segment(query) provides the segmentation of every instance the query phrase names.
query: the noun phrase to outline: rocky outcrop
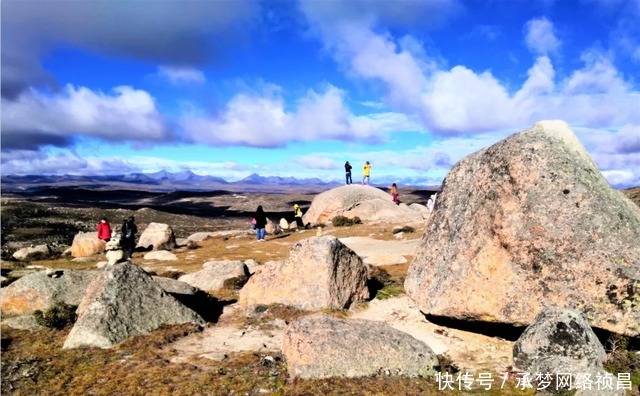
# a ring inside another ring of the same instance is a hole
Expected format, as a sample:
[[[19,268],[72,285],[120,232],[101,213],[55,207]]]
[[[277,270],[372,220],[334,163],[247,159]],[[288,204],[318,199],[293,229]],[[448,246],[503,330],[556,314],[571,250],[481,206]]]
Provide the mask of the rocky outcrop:
[[[188,323],[204,324],[204,320],[196,313],[183,305],[164,291],[146,272],[136,265],[128,262],[111,266],[107,266],[89,286],[77,310],[78,318],[64,343],[63,348],[74,348],[84,346],[107,348],[119,343],[130,337],[145,334],[165,325]]]
[[[286,358],[289,375],[295,378],[357,377],[375,375],[431,376],[435,374],[435,367],[439,364],[436,356],[427,345],[405,333],[395,329],[384,323],[365,320],[347,320],[324,314],[315,314],[297,319],[288,326],[285,332],[282,351]]]
[[[367,287],[368,270],[359,256],[333,236],[323,236],[303,240],[293,245],[289,259],[285,261],[269,262],[259,267],[240,292],[239,302],[241,306],[247,308],[255,305],[280,303],[305,310],[334,309],[345,308],[356,302],[365,300],[369,295]]]
[[[189,284],[199,289],[206,291],[213,291],[221,289],[226,286],[232,287],[244,284],[249,275],[246,265],[241,261],[213,261],[203,264],[203,269],[197,272],[181,276],[178,280]]]
[[[611,188],[569,127],[561,121],[546,121],[460,160],[446,177],[437,207],[428,220],[422,240],[406,278],[405,289],[423,312],[448,317],[528,325],[543,306],[553,305],[582,311],[593,325],[615,332],[632,336],[640,335],[640,223],[639,211]]]
[[[314,198],[310,207],[303,217],[303,222],[315,224],[327,222],[337,215],[341,215],[351,218],[356,216],[363,220],[376,220],[406,222],[422,220],[422,215],[419,211],[413,210],[403,204],[397,206],[393,203],[390,195],[382,190],[370,186],[352,185],[346,185],[323,192]]]
[[[88,285],[98,274],[94,271],[83,271],[61,270],[58,271],[41,271],[24,276],[2,289],[1,311],[3,315],[16,315],[31,314],[37,310],[45,311],[60,301],[70,305],[78,306]]]
[[[38,245],[34,247],[28,247],[22,248],[16,251],[13,255],[14,258],[21,261],[28,261],[41,260],[46,259],[50,257],[52,252],[48,245]]]
[[[571,375],[574,383],[579,376],[590,374],[594,381],[599,376],[605,376],[603,365],[606,355],[603,347],[587,322],[581,314],[575,311],[553,307],[546,307],[538,315],[516,342],[513,349],[514,364],[517,368],[533,375],[549,373],[552,381],[551,388],[555,390],[559,384],[554,374]],[[536,382],[536,388],[541,385]]]
[[[74,257],[87,257],[104,252],[106,243],[104,241],[97,238],[97,232],[81,232],[76,234],[73,240],[71,248],[71,255]]]
[[[157,223],[151,222],[140,236],[137,246],[147,249],[151,247],[155,250],[161,250],[163,249],[168,250],[172,249],[176,246],[175,237],[173,231],[169,225],[161,223]]]

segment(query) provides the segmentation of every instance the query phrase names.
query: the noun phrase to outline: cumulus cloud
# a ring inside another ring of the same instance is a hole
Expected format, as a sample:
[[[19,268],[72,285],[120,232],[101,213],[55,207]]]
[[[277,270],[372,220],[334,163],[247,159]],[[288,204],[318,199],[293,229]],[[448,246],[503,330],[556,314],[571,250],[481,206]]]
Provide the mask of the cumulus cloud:
[[[144,91],[125,86],[115,87],[111,95],[100,92],[95,92],[87,88],[67,85],[62,93],[51,95],[44,94],[33,90],[23,93],[14,100],[2,99],[3,116],[2,121],[2,140],[3,150],[18,149],[36,149],[47,145],[60,146],[70,145],[79,136],[95,137],[105,141],[119,142],[124,140],[149,144],[160,143],[167,139],[170,132],[163,118],[157,110],[153,97]]]
[[[163,66],[159,68],[158,73],[159,76],[169,81],[173,84],[200,84],[205,82],[206,80],[204,73],[194,68],[186,67],[179,67]]]
[[[74,153],[69,152],[63,153],[55,153],[31,152],[30,154],[13,152],[6,153],[8,154],[3,153],[2,164],[2,175],[14,174],[19,175],[66,175],[64,174],[83,175],[124,174],[132,172],[137,169],[131,166],[127,161],[117,158],[83,158]]]
[[[2,75],[3,97],[14,97],[22,90],[29,86],[47,81],[49,76],[42,66],[41,57],[59,45],[74,47],[105,55],[115,55],[155,61],[162,64],[180,67],[201,65],[205,62],[217,59],[221,50],[231,43],[237,41],[256,18],[259,3],[247,0],[210,2],[194,0],[157,2],[150,6],[145,2],[132,2],[99,0],[87,2],[81,1],[64,1],[60,2],[7,0],[2,2]],[[241,24],[244,29],[233,29]]]
[[[528,77],[518,89],[498,79],[489,71],[476,72],[463,65],[446,68],[441,67],[436,59],[423,51],[417,52],[409,47],[404,47],[388,32],[376,30],[375,17],[368,20],[356,18],[354,23],[329,18],[312,8],[302,6],[310,25],[315,26],[321,40],[334,57],[352,77],[381,84],[385,92],[384,102],[393,109],[407,114],[419,116],[425,128],[436,134],[469,134],[508,128],[524,128],[541,119],[560,118],[575,126],[618,127],[622,125],[639,123],[637,107],[639,92],[625,80],[605,54],[587,50],[582,58],[584,66],[562,79],[557,78],[553,64],[546,53],[557,50],[560,44],[553,31],[553,24],[543,17],[526,23],[526,38],[532,49],[540,53],[528,72]]]
[[[364,116],[352,114],[345,105],[345,92],[332,85],[328,85],[323,93],[310,90],[299,100],[293,110],[287,110],[279,87],[272,87],[261,94],[255,93],[241,93],[233,97],[217,115],[206,117],[199,115],[188,115],[182,118],[181,125],[187,139],[193,142],[216,146],[237,145],[271,148],[284,146],[291,142],[298,141],[329,140],[378,142],[384,139],[387,132],[420,129],[421,126],[404,115],[395,113],[378,113]]]
[[[553,25],[546,17],[529,20],[525,25],[525,41],[530,50],[539,54],[547,54],[551,52],[556,52],[559,48],[561,44],[560,40],[556,37]]]

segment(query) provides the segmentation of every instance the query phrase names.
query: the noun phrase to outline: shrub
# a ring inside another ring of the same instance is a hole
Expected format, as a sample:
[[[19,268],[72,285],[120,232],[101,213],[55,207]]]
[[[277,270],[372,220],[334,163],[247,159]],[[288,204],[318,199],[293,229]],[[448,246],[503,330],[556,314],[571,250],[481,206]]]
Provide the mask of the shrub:
[[[76,306],[69,305],[63,302],[57,302],[50,308],[45,311],[38,310],[33,313],[36,321],[39,325],[60,330],[74,323],[76,319]]]
[[[413,227],[409,226],[404,226],[400,228],[393,229],[393,234],[396,234],[402,232],[407,233],[411,233],[415,232],[415,229]]]
[[[332,220],[332,224],[337,227],[348,226],[350,226],[356,224],[362,224],[361,219],[357,216],[351,219],[341,215],[336,215]]]

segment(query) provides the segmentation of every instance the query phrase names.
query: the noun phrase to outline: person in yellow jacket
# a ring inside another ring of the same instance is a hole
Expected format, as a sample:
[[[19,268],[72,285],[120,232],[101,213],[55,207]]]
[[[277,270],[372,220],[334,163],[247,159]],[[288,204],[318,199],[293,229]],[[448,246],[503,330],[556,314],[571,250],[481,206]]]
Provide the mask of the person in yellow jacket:
[[[372,166],[371,165],[369,161],[366,161],[363,168],[363,173],[364,177],[363,178],[362,185],[366,184],[369,185],[370,183],[370,171]]]
[[[302,218],[302,211],[299,206],[298,204],[294,204],[294,215],[296,223],[298,228],[304,228],[304,224]]]

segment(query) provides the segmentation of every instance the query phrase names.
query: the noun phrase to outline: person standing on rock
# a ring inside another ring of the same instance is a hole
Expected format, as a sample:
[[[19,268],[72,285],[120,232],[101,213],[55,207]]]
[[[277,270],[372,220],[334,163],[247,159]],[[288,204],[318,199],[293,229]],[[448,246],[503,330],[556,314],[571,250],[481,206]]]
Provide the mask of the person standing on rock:
[[[257,238],[258,242],[265,242],[266,227],[267,221],[266,215],[261,205],[259,205],[254,216],[256,223],[256,228]]]
[[[137,228],[134,217],[132,216],[123,222],[122,229],[121,246],[125,253],[125,256],[130,259],[131,258],[136,245],[135,238],[137,232]]]
[[[366,161],[363,168],[363,178],[362,185],[369,185],[370,183],[370,171],[372,166],[371,165],[369,161]]]
[[[398,189],[396,183],[393,183],[390,187],[392,198],[393,202],[397,205],[399,205],[398,194],[399,196]]]
[[[352,167],[348,160],[345,164],[346,179],[346,183],[347,185],[352,184],[352,175],[351,173]]]
[[[294,216],[298,229],[300,229],[304,228],[304,224],[302,218],[303,214],[298,204],[294,204]]]
[[[106,242],[109,242],[111,238],[111,230],[110,225],[107,221],[106,217],[103,217],[99,223],[97,227],[97,233],[98,239],[102,240]]]

